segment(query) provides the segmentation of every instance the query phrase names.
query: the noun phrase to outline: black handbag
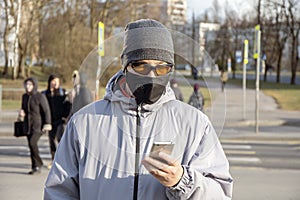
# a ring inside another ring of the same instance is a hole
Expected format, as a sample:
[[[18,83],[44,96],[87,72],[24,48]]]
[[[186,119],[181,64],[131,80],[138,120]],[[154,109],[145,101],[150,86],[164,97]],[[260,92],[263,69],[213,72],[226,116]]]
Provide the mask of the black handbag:
[[[17,121],[15,122],[14,123],[14,136],[16,137],[27,136],[27,135],[24,130],[24,122],[22,121]]]

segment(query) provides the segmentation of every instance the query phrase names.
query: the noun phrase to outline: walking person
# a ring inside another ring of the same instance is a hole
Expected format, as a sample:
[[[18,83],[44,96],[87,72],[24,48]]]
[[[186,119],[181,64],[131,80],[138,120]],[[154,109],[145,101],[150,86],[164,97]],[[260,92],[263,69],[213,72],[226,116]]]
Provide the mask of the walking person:
[[[84,72],[80,72],[76,70],[72,73],[73,88],[71,96],[72,107],[71,114],[72,115],[83,107],[92,102],[93,101],[93,97],[91,91],[87,88],[86,83],[88,78],[86,74]]]
[[[47,90],[43,91],[43,94],[45,94],[48,101],[51,112],[51,118],[52,130],[51,130],[48,135],[49,137],[49,141],[51,156],[52,161],[54,158],[57,146],[60,141],[64,131],[64,123],[66,123],[67,118],[69,114],[71,108],[71,104],[68,100],[66,90],[60,86],[60,80],[58,76],[53,74],[49,76]],[[46,168],[50,169],[52,165],[52,162]]]
[[[222,92],[224,92],[225,86],[228,80],[228,75],[226,71],[222,70],[220,75],[221,87]]]
[[[32,170],[28,173],[32,175],[40,173],[43,162],[39,154],[38,142],[43,133],[46,133],[52,129],[51,122],[51,116],[50,109],[45,96],[37,91],[38,87],[38,83],[36,79],[32,78],[27,78],[24,82],[25,93],[22,96],[22,106],[19,114],[24,120],[24,131],[28,133],[27,138],[30,151],[31,165]]]
[[[201,91],[199,90],[200,86],[197,82],[196,84],[194,84],[193,88],[193,92],[190,97],[188,103],[190,105],[202,111],[203,111],[204,105],[204,97]]]
[[[179,87],[178,88],[178,84],[176,80],[174,79],[173,78],[170,82],[172,90],[173,89],[176,99],[181,100],[179,101],[184,101],[182,93]]]
[[[157,21],[149,19],[129,23],[125,28],[124,47],[121,55],[122,69],[111,78],[106,87],[106,94],[104,99],[90,104],[73,115],[69,121],[65,132],[57,151],[54,162],[45,184],[44,199],[135,199],[151,200],[156,199],[230,199],[232,194],[232,181],[229,171],[229,165],[217,136],[207,116],[188,105],[176,99],[169,82],[174,66],[174,52],[172,36],[167,28]],[[156,151],[153,150],[154,143],[161,146],[164,142],[169,153],[165,153],[162,146]]]

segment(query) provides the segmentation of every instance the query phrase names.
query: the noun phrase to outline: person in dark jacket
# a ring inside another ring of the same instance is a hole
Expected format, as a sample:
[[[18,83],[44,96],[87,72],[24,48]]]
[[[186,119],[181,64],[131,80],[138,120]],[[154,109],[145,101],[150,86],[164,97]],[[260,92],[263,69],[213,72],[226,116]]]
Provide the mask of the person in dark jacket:
[[[53,74],[49,76],[47,90],[43,91],[43,94],[45,94],[47,98],[50,107],[51,113],[51,119],[52,129],[49,133],[49,142],[52,161],[54,157],[56,150],[57,144],[59,143],[64,131],[64,123],[65,123],[70,111],[71,105],[69,101],[68,100],[66,90],[60,86],[60,80],[58,76]],[[51,163],[46,167],[51,168]]]
[[[189,104],[198,109],[202,111],[203,111],[204,103],[204,98],[200,90],[199,91],[200,85],[196,83],[195,85],[194,83],[193,90],[194,90],[189,99],[188,104]]]
[[[28,135],[27,138],[30,151],[31,163],[32,170],[28,174],[36,174],[41,172],[41,168],[43,164],[42,160],[39,154],[38,141],[43,134],[52,129],[51,122],[51,116],[50,109],[45,96],[37,91],[38,83],[36,79],[32,78],[29,78],[24,81],[25,92],[22,97],[22,108],[20,114],[24,118],[25,126],[24,128]]]

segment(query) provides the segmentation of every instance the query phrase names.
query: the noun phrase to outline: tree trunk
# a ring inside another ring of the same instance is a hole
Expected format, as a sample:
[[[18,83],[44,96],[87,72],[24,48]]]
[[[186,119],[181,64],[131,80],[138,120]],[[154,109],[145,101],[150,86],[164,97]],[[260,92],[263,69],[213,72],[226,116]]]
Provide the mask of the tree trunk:
[[[4,31],[3,38],[4,53],[5,61],[4,70],[2,74],[5,76],[9,75],[8,74],[8,60],[9,60],[8,56],[8,52],[7,37],[7,26]]]
[[[9,74],[8,65],[9,64],[8,61],[9,61],[8,54],[8,40],[7,36],[8,38],[9,27],[8,23],[9,21],[8,17],[9,13],[8,4],[6,0],[4,1],[5,9],[4,7],[5,13],[5,25],[4,29],[3,38],[4,54],[5,60],[4,70],[2,74],[5,76],[7,76]]]
[[[276,82],[279,83],[280,83],[280,79],[281,67],[282,51],[280,51],[279,54],[277,62],[277,71]]]
[[[15,66],[13,76],[13,80],[18,77],[18,74],[20,70],[20,64],[19,66],[20,60],[20,56],[21,58],[20,51],[20,46],[19,42],[20,36],[19,34],[21,21],[22,1],[23,0],[18,0],[17,20],[16,23],[15,37],[14,52],[14,60],[15,60],[14,64]]]
[[[298,43],[297,41],[299,33],[299,32],[298,30],[297,34],[292,36],[292,44],[291,61],[291,79],[290,83],[291,85],[295,85],[296,78],[297,64],[297,43]]]

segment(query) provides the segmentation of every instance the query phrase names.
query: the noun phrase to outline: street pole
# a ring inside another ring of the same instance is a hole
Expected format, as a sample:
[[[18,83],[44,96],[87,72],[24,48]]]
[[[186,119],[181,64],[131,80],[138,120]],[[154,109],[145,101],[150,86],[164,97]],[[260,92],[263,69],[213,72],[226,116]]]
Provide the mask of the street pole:
[[[245,121],[246,117],[246,110],[245,112],[246,108],[246,67],[248,63],[248,40],[244,40],[244,51],[243,68],[243,118]]]
[[[2,111],[2,85],[0,83],[0,111]]]
[[[259,90],[260,72],[260,57],[261,51],[260,53],[261,47],[261,41],[260,43],[261,35],[260,27],[258,24],[255,28],[256,36],[256,56],[255,54],[256,60],[256,79],[255,86],[256,90],[255,107],[255,129],[256,133],[259,133]]]
[[[192,77],[193,75],[194,70],[193,67],[195,67],[196,69],[195,62],[195,47],[194,43],[195,39],[195,17],[194,12],[193,10],[192,21],[192,40],[193,38],[192,47],[192,61],[191,65],[192,63],[191,72]]]

